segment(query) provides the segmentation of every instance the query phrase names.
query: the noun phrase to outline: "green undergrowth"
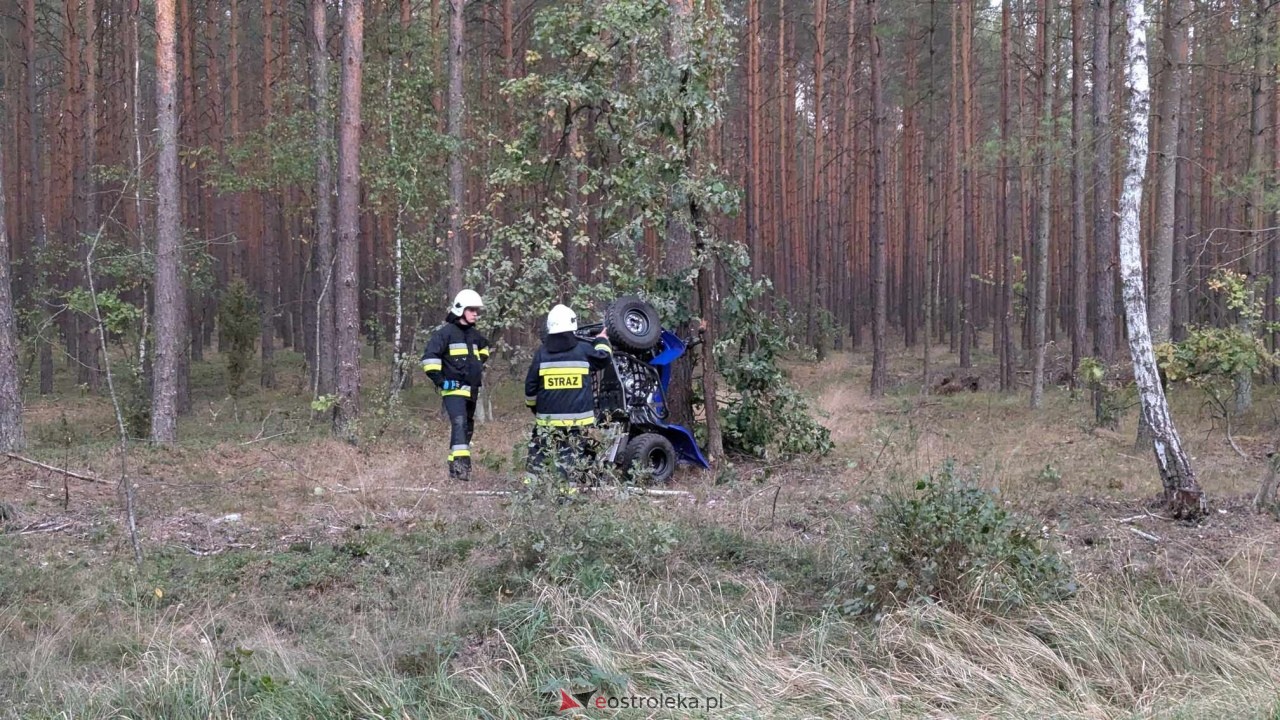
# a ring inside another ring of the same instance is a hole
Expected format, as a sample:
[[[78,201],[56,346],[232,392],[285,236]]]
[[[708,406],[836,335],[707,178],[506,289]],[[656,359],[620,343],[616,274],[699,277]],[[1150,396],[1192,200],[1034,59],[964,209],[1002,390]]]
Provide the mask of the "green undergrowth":
[[[679,714],[692,718],[933,717],[1275,717],[1280,674],[1280,591],[1250,563],[1189,568],[1175,581],[1160,572],[1089,579],[1069,593],[1039,591],[1072,579],[1070,566],[995,498],[946,468],[907,493],[881,500],[867,518],[825,517],[804,532],[713,519],[633,495],[566,500],[532,493],[513,500],[499,518],[424,521],[411,528],[371,525],[326,536],[196,555],[183,546],[152,548],[141,568],[131,565],[115,537],[73,548],[43,545],[40,537],[0,535],[0,639],[0,718],[522,718],[555,716],[559,688],[621,696],[714,698],[722,707]],[[873,613],[846,613],[840,601],[910,570],[916,591],[877,597]],[[993,586],[992,573],[1017,579],[1022,555],[1033,583],[1019,587],[1018,602],[972,602]],[[620,709],[586,716],[650,718],[654,711]]]

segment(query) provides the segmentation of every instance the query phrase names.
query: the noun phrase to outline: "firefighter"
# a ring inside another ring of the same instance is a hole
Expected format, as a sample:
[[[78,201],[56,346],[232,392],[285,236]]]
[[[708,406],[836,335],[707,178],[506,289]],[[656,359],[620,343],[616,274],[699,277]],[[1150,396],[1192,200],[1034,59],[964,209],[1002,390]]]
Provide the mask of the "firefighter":
[[[526,379],[525,389],[526,403],[535,415],[535,424],[530,442],[527,469],[536,476],[549,461],[549,454],[567,480],[571,469],[590,457],[589,438],[585,430],[595,424],[595,394],[591,372],[606,367],[611,360],[612,346],[604,330],[592,341],[581,340],[575,333],[578,327],[575,312],[560,303],[549,312],[546,322],[546,338],[533,357]]]
[[[474,429],[474,416],[477,397],[481,387],[483,370],[490,353],[488,340],[474,327],[484,306],[481,296],[473,289],[465,289],[457,294],[443,324],[432,333],[422,358],[422,368],[441,393],[445,412],[450,422],[450,447],[448,455],[449,478],[465,481],[470,479],[471,461],[470,444]]]

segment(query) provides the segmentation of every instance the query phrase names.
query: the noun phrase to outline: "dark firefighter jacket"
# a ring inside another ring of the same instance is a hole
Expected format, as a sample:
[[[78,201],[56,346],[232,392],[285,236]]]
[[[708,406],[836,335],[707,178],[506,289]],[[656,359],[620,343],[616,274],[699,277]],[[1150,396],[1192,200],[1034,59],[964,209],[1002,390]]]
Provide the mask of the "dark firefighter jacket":
[[[564,427],[592,425],[595,421],[594,389],[590,371],[606,368],[612,354],[612,346],[606,338],[598,337],[589,342],[579,339],[571,332],[549,335],[533,357],[526,379],[525,392],[527,405],[534,410],[537,425]]]
[[[472,398],[481,385],[484,364],[488,359],[490,352],[487,339],[472,326],[464,326],[459,319],[451,315],[447,321],[434,331],[429,339],[422,358],[422,368],[438,389],[447,379],[461,383],[461,388],[441,392],[445,396],[454,395]]]

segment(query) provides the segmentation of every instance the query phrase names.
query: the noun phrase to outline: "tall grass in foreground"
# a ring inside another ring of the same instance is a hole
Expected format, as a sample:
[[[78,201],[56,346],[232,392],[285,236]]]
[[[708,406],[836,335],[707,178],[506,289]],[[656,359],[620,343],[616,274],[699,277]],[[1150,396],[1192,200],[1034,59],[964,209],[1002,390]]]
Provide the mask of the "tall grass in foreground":
[[[1219,568],[1170,585],[1134,579],[1089,583],[1069,602],[1037,606],[1014,615],[959,614],[939,605],[914,605],[888,612],[878,625],[830,614],[789,616],[783,590],[762,581],[731,582],[702,575],[689,582],[616,583],[588,597],[544,584],[532,598],[502,605],[481,628],[455,636],[467,624],[461,574],[449,574],[376,609],[327,608],[328,627],[301,633],[282,629],[280,610],[254,602],[113,616],[91,597],[33,616],[19,601],[0,606],[0,716],[42,718],[518,718],[554,716],[556,707],[543,692],[561,682],[590,680],[617,694],[724,695],[724,710],[676,717],[755,718],[952,717],[1049,718],[1275,718],[1280,688],[1280,619],[1274,583]],[[588,710],[587,717],[668,718],[672,712]],[[317,609],[289,601],[299,614]]]

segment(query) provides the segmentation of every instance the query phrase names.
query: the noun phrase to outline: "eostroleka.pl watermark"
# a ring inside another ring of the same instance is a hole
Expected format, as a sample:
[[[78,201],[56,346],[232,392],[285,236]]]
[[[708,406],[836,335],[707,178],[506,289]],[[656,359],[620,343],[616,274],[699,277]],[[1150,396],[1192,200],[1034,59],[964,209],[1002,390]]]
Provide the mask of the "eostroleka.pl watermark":
[[[724,707],[723,695],[713,696],[702,696],[678,694],[672,695],[663,694],[650,696],[638,695],[617,696],[593,693],[583,693],[571,694],[564,689],[560,690],[561,701],[559,711],[563,713],[572,710],[592,709],[599,710],[623,710],[628,709],[651,710],[718,710]]]

